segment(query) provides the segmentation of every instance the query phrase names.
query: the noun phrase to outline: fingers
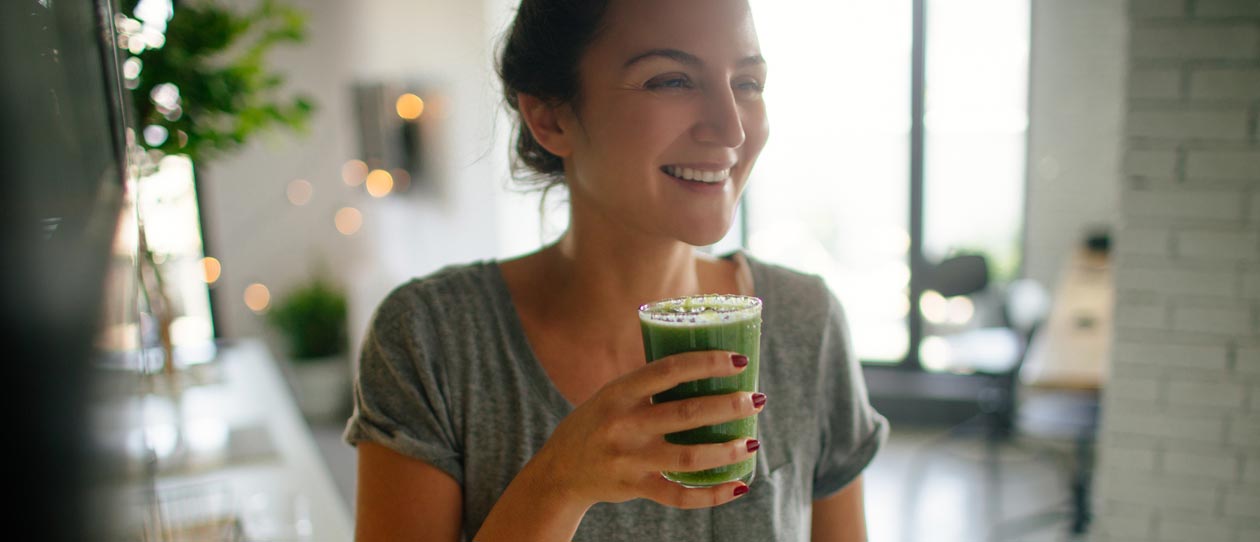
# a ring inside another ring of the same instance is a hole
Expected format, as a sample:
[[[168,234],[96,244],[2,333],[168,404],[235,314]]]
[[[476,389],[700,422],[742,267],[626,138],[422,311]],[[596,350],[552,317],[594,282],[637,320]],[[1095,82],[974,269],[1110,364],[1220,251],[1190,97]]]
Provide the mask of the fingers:
[[[737,420],[758,414],[764,407],[766,398],[765,394],[750,392],[737,392],[728,394],[698,397],[650,405],[637,420],[640,431],[646,434],[662,434],[680,431]]]
[[[665,443],[653,448],[644,458],[650,468],[667,471],[690,472],[704,470],[729,465],[752,458],[760,445],[756,439],[738,438],[725,443],[686,445],[680,445]]]
[[[732,482],[707,488],[687,488],[666,479],[655,473],[646,478],[642,486],[644,497],[663,505],[684,509],[706,508],[720,505],[731,501],[748,492],[748,486],[740,482]]]
[[[637,398],[648,396],[668,390],[679,384],[705,378],[737,375],[744,370],[748,363],[748,358],[736,352],[720,351],[697,351],[677,354],[649,363],[644,367],[626,375],[628,390]]]

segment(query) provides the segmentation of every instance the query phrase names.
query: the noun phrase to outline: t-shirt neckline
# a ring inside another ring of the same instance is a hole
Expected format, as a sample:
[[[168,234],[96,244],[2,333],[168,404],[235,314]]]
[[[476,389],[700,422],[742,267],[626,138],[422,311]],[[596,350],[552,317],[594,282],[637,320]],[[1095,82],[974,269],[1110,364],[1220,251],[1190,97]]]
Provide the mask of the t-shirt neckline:
[[[501,313],[501,323],[507,331],[510,344],[514,351],[512,358],[521,360],[522,368],[530,386],[539,396],[545,398],[549,410],[560,419],[566,416],[576,408],[559,390],[546,372],[529,341],[498,261],[492,259],[485,264],[493,283],[496,304],[504,309]],[[762,280],[757,266],[744,250],[739,249],[718,257],[722,259],[734,259],[737,255],[745,262],[747,271],[751,275],[753,296],[761,297]]]

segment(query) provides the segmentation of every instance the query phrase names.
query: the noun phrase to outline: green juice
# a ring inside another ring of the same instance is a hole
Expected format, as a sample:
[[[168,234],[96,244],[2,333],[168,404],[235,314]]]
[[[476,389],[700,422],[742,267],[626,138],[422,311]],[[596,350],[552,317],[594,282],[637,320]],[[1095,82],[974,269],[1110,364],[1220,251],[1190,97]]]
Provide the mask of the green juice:
[[[647,361],[651,362],[673,354],[692,351],[719,350],[741,353],[749,358],[749,364],[740,374],[729,377],[708,378],[684,383],[652,397],[654,404],[701,396],[726,394],[741,391],[753,392],[757,390],[761,319],[760,315],[761,303],[759,299],[745,296],[705,295],[660,301],[640,307],[640,318]],[[753,416],[744,419],[667,434],[666,441],[676,444],[702,444],[727,442],[736,439],[757,438],[757,418]],[[717,468],[692,472],[663,472],[666,478],[686,486],[705,487],[737,480],[749,483],[753,480],[755,457],[737,463]]]

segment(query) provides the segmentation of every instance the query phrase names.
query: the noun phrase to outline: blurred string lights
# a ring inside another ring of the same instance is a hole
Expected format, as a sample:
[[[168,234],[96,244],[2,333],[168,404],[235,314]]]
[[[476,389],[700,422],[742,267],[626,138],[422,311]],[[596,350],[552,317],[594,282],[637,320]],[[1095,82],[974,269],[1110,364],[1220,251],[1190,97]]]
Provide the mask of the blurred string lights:
[[[398,97],[395,103],[395,109],[400,118],[407,120],[415,120],[419,118],[423,112],[425,107],[425,103],[420,97],[413,93],[405,93]]]
[[[353,159],[346,162],[342,168],[342,179],[347,186],[355,187],[363,184],[369,172],[368,166],[364,161]]]
[[[366,180],[366,188],[369,195],[378,198],[383,197],[389,194],[393,188],[394,183],[392,175],[387,171],[380,169],[376,169],[369,173]]]
[[[119,49],[131,53],[122,65],[125,86],[131,91],[139,88],[144,64],[139,55],[148,50],[161,49],[166,43],[167,24],[173,16],[173,6],[171,0],[140,0],[136,5],[133,18],[121,13],[114,14]],[[172,83],[164,82],[154,86],[149,93],[149,98],[157,112],[168,121],[177,121],[183,114],[179,88]],[[141,133],[144,143],[150,147],[158,147],[164,144],[170,136],[169,129],[159,124],[149,124],[142,128]],[[180,148],[187,143],[187,134],[181,130],[176,133]],[[160,160],[160,154],[146,157],[153,162]]]
[[[222,267],[220,261],[213,257],[206,257],[202,259],[202,265],[204,273],[204,279],[207,285],[211,285],[217,282],[221,275],[222,271]]]
[[[361,187],[371,198],[383,198],[393,193],[406,191],[411,181],[411,175],[406,169],[398,168],[391,169],[373,168],[364,160],[352,159],[343,163],[340,170],[340,177],[345,186],[354,189]],[[333,226],[338,233],[344,236],[353,236],[362,229],[364,222],[363,212],[352,205],[338,208],[333,217]],[[315,196],[315,186],[310,180],[297,178],[288,182],[285,188],[285,197],[290,204],[296,207],[304,207],[311,203]],[[253,282],[245,288],[242,298],[246,306],[255,313],[265,313],[270,305],[270,289],[262,282]],[[180,102],[179,89],[173,85],[157,85],[150,97],[160,110],[178,115]],[[414,93],[407,93],[398,97],[394,106],[399,117],[411,121],[418,119],[425,112],[425,102]],[[217,258],[205,257],[202,262],[206,285],[215,285],[223,274],[223,265]],[[170,136],[161,126],[148,126],[143,135],[146,141],[153,146]],[[137,58],[130,76],[137,76],[142,67]],[[128,28],[143,30],[143,25],[137,27],[137,21],[129,19]],[[146,45],[148,38],[143,38]]]
[[[118,50],[123,57],[121,70],[125,87],[131,91],[131,109],[139,133],[127,133],[134,166],[144,178],[163,173],[166,156],[186,155],[194,164],[245,144],[253,133],[275,126],[302,129],[315,105],[305,97],[279,98],[275,90],[283,83],[283,75],[268,70],[262,56],[276,44],[303,41],[305,34],[305,14],[276,0],[263,0],[242,13],[240,7],[214,2],[178,3],[168,0],[126,0],[114,16]],[[308,204],[314,197],[314,185],[303,178],[289,181],[284,194],[295,207]],[[265,311],[271,299],[266,286],[257,282],[244,289],[245,305],[256,312]],[[214,257],[202,257],[198,271],[208,288],[220,283],[224,265]],[[166,254],[154,254],[153,260],[159,264],[166,259]],[[191,166],[186,174],[191,183]]]
[[[134,10],[135,19],[120,13],[116,15],[115,24],[118,35],[120,49],[127,50],[133,55],[138,55],[146,49],[159,49],[165,44],[165,35],[167,23],[173,16],[173,8],[171,0],[140,0]]]
[[[286,195],[289,202],[295,206],[303,206],[310,202],[313,196],[313,186],[309,181],[302,179],[295,179],[289,183],[286,189]]]
[[[363,221],[362,213],[356,208],[352,207],[343,207],[336,212],[334,220],[336,229],[341,233],[348,236],[355,234],[361,228]]]
[[[256,313],[261,313],[265,311],[270,304],[271,296],[269,289],[264,284],[255,282],[245,288],[243,299],[247,307]]]

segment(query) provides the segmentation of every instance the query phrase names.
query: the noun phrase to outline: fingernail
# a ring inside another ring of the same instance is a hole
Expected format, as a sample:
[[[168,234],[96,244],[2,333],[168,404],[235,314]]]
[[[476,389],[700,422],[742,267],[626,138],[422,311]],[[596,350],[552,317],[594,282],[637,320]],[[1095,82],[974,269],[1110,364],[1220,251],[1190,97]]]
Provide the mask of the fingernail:
[[[733,354],[731,357],[732,363],[737,367],[743,367],[747,366],[749,362],[749,358],[747,356],[740,354]]]
[[[758,392],[752,394],[752,400],[755,408],[759,408],[763,406],[766,402],[766,394]]]
[[[746,444],[747,450],[749,453],[756,451],[760,446],[758,439],[749,439]]]
[[[740,485],[735,488],[733,492],[736,497],[743,495],[749,492],[749,486],[745,485]]]

